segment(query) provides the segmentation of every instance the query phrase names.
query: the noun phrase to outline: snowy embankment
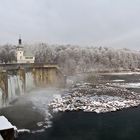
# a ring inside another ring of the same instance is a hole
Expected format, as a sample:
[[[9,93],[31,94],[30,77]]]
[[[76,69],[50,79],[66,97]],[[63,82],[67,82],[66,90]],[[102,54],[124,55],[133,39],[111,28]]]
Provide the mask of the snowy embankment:
[[[69,93],[64,94],[60,96],[55,97],[53,101],[49,104],[50,110],[52,110],[54,114],[55,113],[61,111],[61,112],[70,111],[77,111],[82,110],[86,112],[93,112],[100,113],[114,111],[121,110],[121,109],[130,107],[137,106],[140,104],[140,95],[139,95],[124,88],[111,87],[110,85],[101,85],[97,86],[87,83],[82,83],[84,84],[79,84],[75,85]]]

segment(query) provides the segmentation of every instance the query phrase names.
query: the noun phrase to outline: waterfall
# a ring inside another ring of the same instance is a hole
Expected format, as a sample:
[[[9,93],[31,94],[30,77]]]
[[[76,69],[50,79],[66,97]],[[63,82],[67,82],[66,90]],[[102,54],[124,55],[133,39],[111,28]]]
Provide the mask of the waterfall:
[[[2,107],[3,103],[2,90],[0,88],[0,107]]]
[[[25,81],[26,85],[25,84],[26,87],[26,92],[28,92],[35,88],[34,80],[33,76],[31,72],[27,72],[26,75],[26,81],[25,79],[26,83]]]
[[[12,76],[10,76],[12,75],[8,76],[8,102],[12,101],[14,99],[18,96],[24,94],[24,88],[23,90],[24,84],[20,78],[20,77],[16,75]]]
[[[7,97],[5,92],[4,94],[2,91],[2,89],[0,89],[0,108],[3,107],[7,106],[9,103],[10,102],[15,99],[19,96],[23,94],[24,94],[24,88],[23,90],[24,84],[18,75],[8,75],[8,95]]]
[[[19,75],[8,75],[8,98],[7,96],[5,100],[5,96],[3,92],[2,94],[2,89],[0,89],[0,108],[8,105],[8,104],[19,96],[20,96],[24,94],[24,87],[26,88],[26,92],[28,92],[35,88],[35,86],[33,76],[31,72],[27,72],[25,76],[25,83],[22,81]]]

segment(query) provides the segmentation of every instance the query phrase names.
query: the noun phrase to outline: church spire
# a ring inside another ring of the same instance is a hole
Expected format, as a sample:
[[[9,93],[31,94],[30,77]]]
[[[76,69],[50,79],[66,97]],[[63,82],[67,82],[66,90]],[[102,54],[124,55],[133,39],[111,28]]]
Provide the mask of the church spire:
[[[22,42],[21,35],[19,35],[18,44],[18,45],[22,45]]]

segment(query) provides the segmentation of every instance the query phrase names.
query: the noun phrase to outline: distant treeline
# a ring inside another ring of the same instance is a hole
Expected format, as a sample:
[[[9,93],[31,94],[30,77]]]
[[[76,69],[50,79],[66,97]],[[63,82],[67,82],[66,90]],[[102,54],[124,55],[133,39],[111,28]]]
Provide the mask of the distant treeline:
[[[42,44],[29,45],[25,45],[25,50],[28,51],[32,51],[35,56],[36,60],[34,61],[37,63],[57,63],[61,68],[65,74],[72,74],[86,72],[98,70],[99,71],[104,71],[108,70],[112,71],[131,70],[136,70],[140,68],[140,52],[138,51],[134,51],[126,49],[116,49],[105,47],[83,47],[67,45],[50,45],[42,43]],[[16,60],[15,53],[14,54],[15,47],[11,45],[3,45],[5,46],[1,46],[0,53],[0,59],[1,63],[8,63],[12,62]]]

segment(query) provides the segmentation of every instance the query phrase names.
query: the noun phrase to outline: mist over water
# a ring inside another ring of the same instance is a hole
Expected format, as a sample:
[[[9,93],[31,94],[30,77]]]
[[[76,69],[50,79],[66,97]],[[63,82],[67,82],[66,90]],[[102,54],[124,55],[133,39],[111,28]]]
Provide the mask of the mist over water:
[[[37,89],[34,91],[27,93],[26,93],[23,95],[22,95],[11,102],[10,102],[9,106],[5,107],[0,110],[0,114],[5,116],[11,121],[13,125],[15,125],[20,129],[24,129],[37,130],[45,128],[48,126],[48,121],[50,125],[49,119],[51,117],[48,110],[48,105],[51,100],[55,97],[53,96],[58,96],[60,95],[62,91],[60,89],[50,88],[48,89]]]

